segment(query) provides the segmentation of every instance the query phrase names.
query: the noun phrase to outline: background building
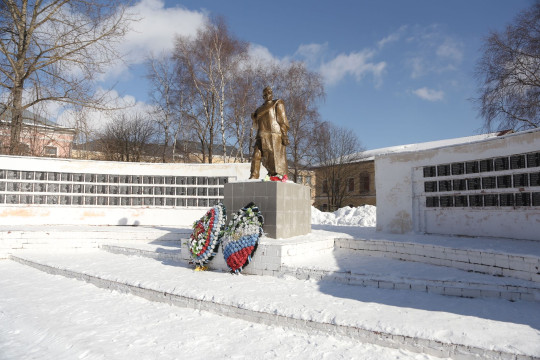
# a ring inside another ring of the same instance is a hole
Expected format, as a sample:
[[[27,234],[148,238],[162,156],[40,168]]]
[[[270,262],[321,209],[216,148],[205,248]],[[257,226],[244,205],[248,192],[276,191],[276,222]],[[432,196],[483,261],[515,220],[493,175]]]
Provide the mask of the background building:
[[[71,157],[74,138],[76,133],[75,129],[60,126],[40,116],[29,111],[23,111],[23,126],[21,134],[21,142],[24,149],[24,155],[67,158]],[[0,105],[0,154],[7,154],[9,151],[11,132],[11,112],[4,105]]]
[[[346,168],[341,171],[343,179],[339,178],[337,182],[332,186],[331,181],[327,178],[328,170],[324,167],[316,167],[313,169],[314,175],[314,206],[323,211],[333,211],[331,204],[333,191],[341,191],[343,196],[341,203],[337,207],[349,206],[354,207],[365,205],[378,205],[376,183],[376,163],[374,158],[387,154],[422,151],[446,146],[472,142],[499,137],[513,132],[511,131],[502,131],[500,132],[436,141],[383,148],[365,151],[358,154],[353,154],[354,161],[340,166]]]

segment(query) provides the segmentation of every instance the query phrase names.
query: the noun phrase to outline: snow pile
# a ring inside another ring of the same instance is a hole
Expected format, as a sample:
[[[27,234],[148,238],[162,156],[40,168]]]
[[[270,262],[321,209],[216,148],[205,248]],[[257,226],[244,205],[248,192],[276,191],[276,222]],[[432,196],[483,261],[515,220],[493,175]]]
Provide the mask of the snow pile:
[[[358,207],[354,208],[349,206],[339,209],[333,213],[320,211],[314,207],[312,207],[311,214],[311,218],[312,224],[329,225],[355,226],[370,227],[376,227],[376,206],[368,205]]]

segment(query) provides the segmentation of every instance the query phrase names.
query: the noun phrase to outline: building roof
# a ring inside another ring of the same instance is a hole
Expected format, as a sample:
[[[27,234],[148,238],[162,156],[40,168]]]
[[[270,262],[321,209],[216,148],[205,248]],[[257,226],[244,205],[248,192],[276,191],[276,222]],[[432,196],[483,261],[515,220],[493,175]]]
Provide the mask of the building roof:
[[[62,130],[66,131],[75,132],[75,128],[64,127],[39,115],[27,110],[23,110],[23,124],[29,126],[38,127],[46,129],[55,130]],[[7,124],[11,124],[11,112],[4,104],[0,104],[0,123]]]
[[[176,144],[176,154],[202,154],[202,148],[200,142],[192,141],[178,141]],[[102,140],[98,139],[83,143],[74,145],[74,149],[92,151],[98,151],[102,148],[101,144]],[[150,143],[144,145],[144,150],[147,155],[161,156],[163,149],[163,144]],[[213,151],[213,156],[223,156],[223,146],[220,144],[214,144]],[[227,155],[234,154],[238,149],[232,146],[227,146]],[[166,151],[167,156],[172,156],[172,147],[169,146]]]
[[[356,157],[360,156],[362,161],[374,160],[375,156],[383,155],[392,153],[409,152],[419,151],[449,146],[481,141],[513,133],[512,129],[503,131],[490,133],[457,138],[448,139],[412,144],[402,145],[363,151],[363,152],[350,155]]]
[[[438,148],[481,141],[511,134],[515,131],[511,130],[503,130],[503,131],[457,138],[448,139],[412,144],[401,145],[376,149],[368,150],[348,155],[350,159],[350,163],[355,163],[367,161],[373,161],[377,156],[395,153],[408,152],[414,152]],[[312,166],[315,168],[320,167],[320,165],[319,164]]]

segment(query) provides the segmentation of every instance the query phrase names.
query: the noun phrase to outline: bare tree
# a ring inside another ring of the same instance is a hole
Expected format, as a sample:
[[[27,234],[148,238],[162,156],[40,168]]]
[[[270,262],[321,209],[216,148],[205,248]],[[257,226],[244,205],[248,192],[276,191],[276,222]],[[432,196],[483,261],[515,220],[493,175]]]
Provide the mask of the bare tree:
[[[179,74],[179,81],[189,85],[191,89],[191,94],[195,99],[191,105],[188,117],[191,121],[192,127],[201,144],[203,155],[211,164],[213,160],[214,145],[217,135],[221,133],[223,150],[226,151],[226,140],[225,109],[232,73],[240,60],[247,53],[247,44],[235,38],[230,34],[223,20],[218,19],[213,22],[209,22],[202,27],[194,38],[180,36],[176,38],[174,56]]]
[[[348,129],[337,126],[327,122],[323,122],[318,125],[318,129],[315,136],[312,149],[315,159],[318,163],[316,166],[317,184],[321,184],[323,191],[327,196],[330,211],[334,211],[342,207],[347,202],[347,183],[348,179],[356,175],[354,166],[352,164],[361,160],[363,150],[355,133]]]
[[[287,148],[288,156],[290,160],[290,167],[295,183],[301,169],[305,169],[312,161],[312,156],[313,152],[311,148],[312,138],[319,120],[318,105],[319,101],[323,100],[325,96],[324,87],[320,74],[311,71],[307,69],[304,63],[300,62],[294,62],[288,65],[278,67],[278,89],[276,89],[285,102],[286,110],[290,125],[289,134],[290,145]]]
[[[483,54],[477,65],[476,74],[479,84],[479,96],[477,100],[481,116],[484,118],[484,124],[487,129],[509,129],[520,130],[530,128],[536,128],[540,126],[540,1],[536,1],[532,7],[520,13],[516,18],[513,24],[507,26],[503,32],[492,32],[485,42],[483,49]]]
[[[234,77],[235,71],[243,60],[247,59],[247,55],[248,44],[236,38],[230,34],[224,19],[220,17],[216,19],[213,26],[208,28],[208,32],[211,40],[211,50],[213,55],[217,72],[217,80],[214,85],[217,89],[219,94],[219,112],[224,162],[228,162],[227,151],[226,126],[225,121],[226,91],[229,97],[233,95],[230,92],[230,85],[236,78]]]
[[[172,157],[174,162],[175,151],[179,133],[182,129],[181,116],[181,112],[184,96],[181,89],[182,84],[176,81],[175,65],[173,59],[164,53],[159,56],[149,55],[146,62],[147,70],[147,77],[150,82],[150,98],[153,105],[153,111],[151,111],[151,118],[155,121],[159,128],[163,133],[162,162],[166,162],[167,149],[172,145]]]
[[[262,89],[266,86],[267,82],[266,69],[259,64],[246,63],[237,68],[234,74],[234,79],[231,83],[229,100],[227,104],[228,121],[230,134],[229,138],[234,141],[232,144],[235,151],[232,155],[236,161],[242,162],[248,160],[246,156],[250,157],[255,141],[255,133],[251,113],[260,105]]]
[[[96,96],[92,81],[97,74],[103,73],[106,67],[120,57],[114,46],[128,30],[129,23],[133,19],[127,12],[121,0],[102,1],[98,0],[0,0],[0,85],[3,89],[11,115],[11,136],[9,153],[16,154],[20,152],[20,138],[23,122],[23,111],[43,102],[52,101],[85,106],[102,107],[104,98]]]
[[[101,151],[105,156],[106,160],[137,162],[141,161],[147,147],[151,142],[155,133],[155,129],[152,121],[139,114],[131,115],[122,113],[115,116],[112,121],[107,124],[99,140]]]

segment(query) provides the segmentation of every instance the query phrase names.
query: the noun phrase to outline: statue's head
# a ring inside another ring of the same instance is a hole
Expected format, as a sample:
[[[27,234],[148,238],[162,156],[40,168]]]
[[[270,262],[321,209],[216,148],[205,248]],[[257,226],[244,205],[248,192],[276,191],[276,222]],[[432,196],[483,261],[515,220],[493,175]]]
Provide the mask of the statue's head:
[[[269,86],[268,86],[263,89],[263,100],[264,98],[267,102],[268,101],[273,99],[273,92],[271,87]]]

